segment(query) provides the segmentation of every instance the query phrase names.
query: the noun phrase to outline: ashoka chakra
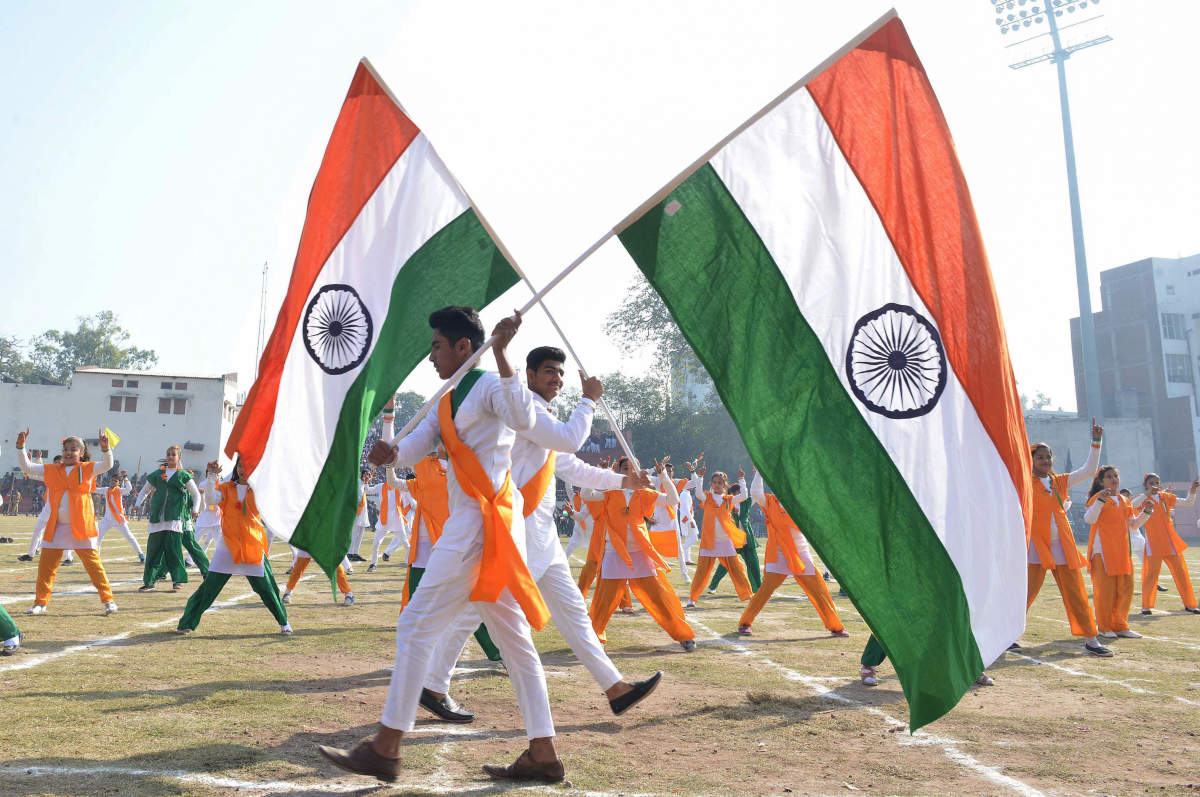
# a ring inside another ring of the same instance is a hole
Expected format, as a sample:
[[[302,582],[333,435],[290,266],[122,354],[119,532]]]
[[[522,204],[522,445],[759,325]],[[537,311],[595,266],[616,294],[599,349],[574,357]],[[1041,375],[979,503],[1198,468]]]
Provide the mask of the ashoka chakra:
[[[939,400],[946,384],[947,368],[943,345],[937,330],[930,322],[911,307],[890,303],[858,319],[846,353],[846,371],[852,392],[869,409],[890,418],[914,418],[930,412]]]
[[[302,330],[305,347],[315,362],[327,373],[336,375],[352,370],[365,359],[372,337],[373,328],[370,314],[353,287],[343,284],[330,284],[322,287],[312,298],[305,311]]]

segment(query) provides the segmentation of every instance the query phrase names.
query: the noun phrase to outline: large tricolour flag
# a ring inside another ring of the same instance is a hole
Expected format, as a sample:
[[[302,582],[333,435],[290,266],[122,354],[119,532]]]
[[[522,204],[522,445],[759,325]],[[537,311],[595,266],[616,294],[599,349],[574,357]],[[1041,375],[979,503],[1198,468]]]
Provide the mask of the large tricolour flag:
[[[827,62],[811,79],[791,88],[691,169],[682,182],[619,234],[622,242],[669,309],[711,376],[755,463],[833,572],[889,655],[910,704],[910,726],[915,729],[949,711],[975,679],[1024,630],[1025,546],[1031,479],[1025,430],[996,296],[973,209],[943,113],[902,24],[890,13]]]
[[[262,514],[271,528],[307,551],[330,574],[347,551],[357,500],[359,461],[369,425],[398,386],[429,351],[428,315],[451,303],[482,308],[519,279],[495,245],[464,194],[427,139],[406,116],[365,61],[359,64],[336,122],[313,187],[288,290],[260,363],[259,371],[225,448],[228,456],[240,456]]]

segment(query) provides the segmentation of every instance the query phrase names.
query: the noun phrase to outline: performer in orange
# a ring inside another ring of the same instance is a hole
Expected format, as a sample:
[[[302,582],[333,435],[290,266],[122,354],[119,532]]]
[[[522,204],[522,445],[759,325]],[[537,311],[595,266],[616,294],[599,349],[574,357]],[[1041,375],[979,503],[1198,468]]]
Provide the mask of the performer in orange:
[[[664,575],[671,570],[653,545],[646,528],[646,517],[652,514],[655,506],[673,506],[678,504],[678,494],[672,480],[663,477],[663,464],[655,460],[655,469],[664,492],[649,489],[596,491],[587,489],[584,493],[586,501],[603,501],[603,536],[606,541],[600,572],[600,580],[590,606],[593,627],[601,642],[606,642],[605,630],[624,593],[627,584],[654,620],[686,651],[695,650],[695,634],[684,618],[683,608]],[[633,476],[633,465],[625,456],[618,459],[617,470],[625,476]],[[599,522],[592,536],[600,536]]]
[[[739,620],[738,633],[749,636],[754,619],[777,588],[791,575],[797,580],[821,618],[823,623],[833,636],[844,637],[850,636],[839,617],[828,588],[812,560],[806,540],[775,494],[767,494],[764,481],[756,469],[750,490],[751,498],[764,512],[768,532],[764,580]]]
[[[1046,443],[1031,443],[1033,494],[1033,510],[1028,555],[1027,610],[1035,600],[1049,570],[1059,588],[1073,635],[1084,638],[1085,649],[1089,654],[1110,658],[1113,652],[1099,643],[1096,621],[1082,576],[1085,561],[1078,551],[1066,513],[1070,503],[1068,488],[1084,482],[1094,474],[1099,463],[1103,430],[1093,419],[1091,452],[1083,466],[1067,474],[1053,473],[1054,455]],[[1020,647],[1015,641],[1012,648]]]
[[[695,606],[718,560],[727,568],[740,600],[749,600],[753,594],[746,571],[736,550],[746,543],[746,533],[737,525],[732,516],[733,508],[749,498],[743,471],[738,467],[738,482],[740,489],[736,495],[727,494],[728,478],[724,472],[715,471],[710,481],[710,491],[701,489],[707,468],[702,466],[688,483],[696,498],[696,504],[704,510],[699,556],[689,593],[688,608]]]
[[[75,550],[100,598],[107,616],[117,611],[108,578],[99,555],[99,536],[91,493],[95,488],[96,479],[113,467],[113,458],[106,433],[102,428],[98,435],[102,456],[101,462],[92,461],[85,442],[75,435],[63,439],[62,462],[48,465],[31,463],[25,447],[29,432],[28,428],[15,436],[19,467],[28,476],[41,479],[45,482],[50,513],[39,556],[38,575],[34,605],[26,613],[32,615],[45,614],[64,549]]]
[[[1145,548],[1142,566],[1142,614],[1150,615],[1156,603],[1158,579],[1162,564],[1166,562],[1186,611],[1195,614],[1200,614],[1187,566],[1182,553],[1188,546],[1177,533],[1174,522],[1174,508],[1179,507],[1190,507],[1194,505],[1200,485],[1200,480],[1194,481],[1185,500],[1180,501],[1173,492],[1161,490],[1161,480],[1156,473],[1146,474],[1143,482],[1144,494],[1133,500],[1132,504],[1136,509],[1146,502],[1155,503],[1155,510],[1143,528],[1145,539]]]
[[[280,598],[282,604],[289,604],[294,590],[312,560],[312,556],[308,552],[291,546],[295,556],[288,580]],[[343,596],[341,604],[347,606],[355,605],[356,599],[347,578],[348,560],[344,558],[337,568],[335,575],[338,590]]]
[[[1090,487],[1085,521],[1090,525],[1088,552],[1089,570],[1092,577],[1095,614],[1100,636],[1112,638],[1141,638],[1140,634],[1130,629],[1128,622],[1134,583],[1132,558],[1130,554],[1130,531],[1141,528],[1155,510],[1155,502],[1144,501],[1140,513],[1136,512],[1127,498],[1119,494],[1120,478],[1116,467],[1107,465],[1099,469]]]

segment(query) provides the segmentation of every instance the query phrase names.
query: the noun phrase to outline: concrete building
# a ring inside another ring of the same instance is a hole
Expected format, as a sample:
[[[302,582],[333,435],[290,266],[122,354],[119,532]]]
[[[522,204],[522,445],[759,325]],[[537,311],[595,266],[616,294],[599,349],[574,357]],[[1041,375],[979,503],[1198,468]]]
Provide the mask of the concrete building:
[[[69,435],[83,436],[94,449],[100,427],[110,428],[121,438],[115,454],[121,466],[134,475],[140,460],[142,473],[157,467],[168,446],[176,443],[183,447],[183,466],[203,473],[205,463],[219,458],[227,469],[230,464],[221,451],[236,416],[237,375],[205,376],[159,372],[139,372],[87,367],[75,369],[70,386],[12,383],[0,383],[0,475],[18,470],[14,439],[18,430],[32,429],[28,448],[50,458],[61,451],[61,439]]]
[[[1101,311],[1093,313],[1103,406],[1101,414],[1107,419],[1148,418],[1152,423],[1156,456],[1154,470],[1170,481],[1189,482],[1196,477],[1200,437],[1200,372],[1196,356],[1200,353],[1200,254],[1182,258],[1149,258],[1101,272]],[[1094,413],[1086,405],[1078,318],[1070,320],[1078,407],[1081,416],[1087,417]]]

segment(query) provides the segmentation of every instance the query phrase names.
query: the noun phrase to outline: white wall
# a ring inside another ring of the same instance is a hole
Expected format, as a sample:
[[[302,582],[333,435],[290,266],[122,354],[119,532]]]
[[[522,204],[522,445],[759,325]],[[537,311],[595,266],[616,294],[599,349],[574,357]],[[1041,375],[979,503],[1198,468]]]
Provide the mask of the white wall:
[[[1120,470],[1123,487],[1128,487],[1136,496],[1140,491],[1140,485],[1143,474],[1154,470],[1155,452],[1152,425],[1150,419],[1108,419],[1104,426],[1104,442],[1101,454],[1101,464],[1113,464]],[[1091,420],[1072,413],[1030,411],[1025,413],[1026,428],[1030,442],[1045,442],[1053,449],[1056,459],[1054,471],[1062,472],[1067,469],[1068,451],[1072,468],[1081,468],[1090,453],[1091,439]],[[1084,483],[1071,490],[1071,498],[1081,505],[1085,502],[1089,483]]]
[[[84,369],[75,371],[70,387],[0,383],[0,473],[16,469],[15,436],[20,429],[31,428],[30,449],[47,449],[51,456],[61,451],[61,439],[69,434],[95,440],[101,427],[109,427],[122,438],[115,452],[123,468],[134,474],[140,457],[142,473],[156,467],[170,444],[184,445],[183,466],[202,472],[206,462],[219,458],[225,468],[230,464],[220,451],[233,424],[237,391],[237,374],[203,377],[194,375]],[[110,411],[110,396],[137,397],[136,411]],[[184,414],[159,413],[159,398],[177,399],[185,401]],[[125,381],[137,380],[137,387],[113,387],[113,380]],[[203,450],[187,450],[188,443],[203,445]],[[186,383],[185,389],[175,390],[176,383]],[[161,386],[170,381],[170,390]]]

